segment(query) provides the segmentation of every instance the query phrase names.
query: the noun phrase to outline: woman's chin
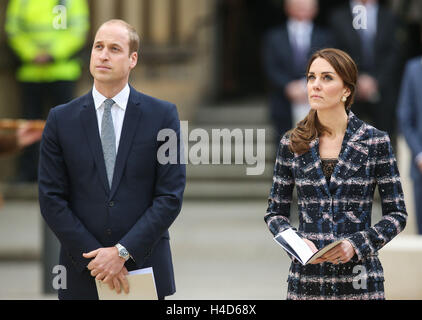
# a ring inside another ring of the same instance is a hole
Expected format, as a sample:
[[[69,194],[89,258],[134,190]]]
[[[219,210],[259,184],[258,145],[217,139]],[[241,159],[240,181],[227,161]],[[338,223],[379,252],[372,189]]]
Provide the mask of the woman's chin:
[[[315,102],[311,103],[310,104],[310,108],[316,110],[326,109],[327,108],[326,104],[322,103]]]

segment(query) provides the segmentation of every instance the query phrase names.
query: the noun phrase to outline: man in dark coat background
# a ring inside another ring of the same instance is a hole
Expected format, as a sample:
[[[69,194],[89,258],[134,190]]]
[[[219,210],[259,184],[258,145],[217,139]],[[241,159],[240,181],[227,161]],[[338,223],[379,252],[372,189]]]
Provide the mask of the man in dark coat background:
[[[313,20],[316,16],[318,12],[318,2],[315,0],[287,0],[285,3],[285,10],[287,17],[286,23],[272,29],[266,34],[263,43],[263,61],[264,71],[267,77],[270,92],[269,97],[270,115],[274,128],[277,147],[281,136],[295,125],[293,121],[295,110],[292,108],[301,108],[307,104],[306,77],[305,73],[308,60],[314,51],[319,49],[332,46],[332,42],[328,31],[314,24]]]

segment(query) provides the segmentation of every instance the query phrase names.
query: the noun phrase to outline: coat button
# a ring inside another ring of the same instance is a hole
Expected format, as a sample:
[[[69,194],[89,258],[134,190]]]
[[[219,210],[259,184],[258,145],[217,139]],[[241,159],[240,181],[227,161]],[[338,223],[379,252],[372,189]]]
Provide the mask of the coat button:
[[[111,229],[107,229],[106,232],[106,234],[110,236],[112,234],[112,230]]]
[[[115,203],[113,202],[115,201],[110,201],[108,204],[109,207],[113,207]]]

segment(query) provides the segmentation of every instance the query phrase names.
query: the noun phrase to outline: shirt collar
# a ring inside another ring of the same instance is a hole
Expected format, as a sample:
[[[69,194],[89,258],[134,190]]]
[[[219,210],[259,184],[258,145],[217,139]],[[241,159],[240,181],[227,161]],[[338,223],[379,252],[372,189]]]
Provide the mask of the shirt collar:
[[[118,94],[111,98],[121,109],[126,110],[130,92],[130,89],[128,84],[126,84],[126,85]],[[93,86],[92,93],[96,110],[97,110],[101,107],[103,103],[107,98],[100,93],[95,87],[95,83]]]
[[[312,21],[301,21],[291,18],[289,18],[287,22],[287,23],[289,30],[290,31],[294,32],[298,32],[302,31],[303,32],[310,32],[312,31],[313,23]]]

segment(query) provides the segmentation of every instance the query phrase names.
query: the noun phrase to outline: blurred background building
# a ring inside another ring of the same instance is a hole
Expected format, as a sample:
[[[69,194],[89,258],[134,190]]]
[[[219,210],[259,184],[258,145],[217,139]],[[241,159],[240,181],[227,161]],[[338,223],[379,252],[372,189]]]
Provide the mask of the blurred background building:
[[[140,60],[131,75],[131,84],[144,93],[176,103],[181,120],[189,120],[189,129],[202,128],[210,132],[212,128],[266,128],[265,157],[266,165],[263,175],[246,176],[246,165],[187,165],[188,178],[183,209],[172,229],[172,235],[177,291],[174,299],[281,299],[285,297],[287,273],[289,264],[288,258],[273,242],[263,220],[267,197],[270,191],[275,153],[272,129],[267,106],[268,83],[262,66],[261,47],[264,36],[268,30],[286,21],[282,0],[89,0],[90,28],[86,45],[79,54],[83,66],[82,77],[77,81],[76,96],[82,95],[92,88],[92,78],[89,72],[90,47],[97,28],[105,21],[112,18],[124,19],[136,28],[141,38]],[[0,289],[0,298],[26,298],[55,297],[42,295],[40,261],[43,248],[36,184],[18,185],[10,182],[16,174],[16,155],[0,158],[0,178],[5,204],[0,211],[0,280],[9,282]],[[400,23],[393,41],[399,41],[401,70],[408,59],[422,54],[422,2],[409,0],[378,1],[396,13]],[[7,43],[7,37],[4,29],[7,0],[0,0],[0,102],[0,118],[20,118],[21,114],[19,88],[14,76],[19,62]],[[403,139],[399,137],[396,151],[407,198],[406,203],[409,210],[409,223],[405,233],[415,234],[412,188],[408,170],[409,152]],[[315,22],[329,29],[330,15],[334,9],[349,2],[348,0],[324,0],[319,2],[319,11]],[[381,214],[379,205],[374,207],[374,223]],[[417,295],[422,299],[422,286],[413,288]],[[416,253],[419,262],[422,258],[420,244]],[[296,224],[294,210],[292,205],[292,221]],[[389,296],[400,298],[400,294],[394,292]],[[401,71],[394,75],[401,80]]]

